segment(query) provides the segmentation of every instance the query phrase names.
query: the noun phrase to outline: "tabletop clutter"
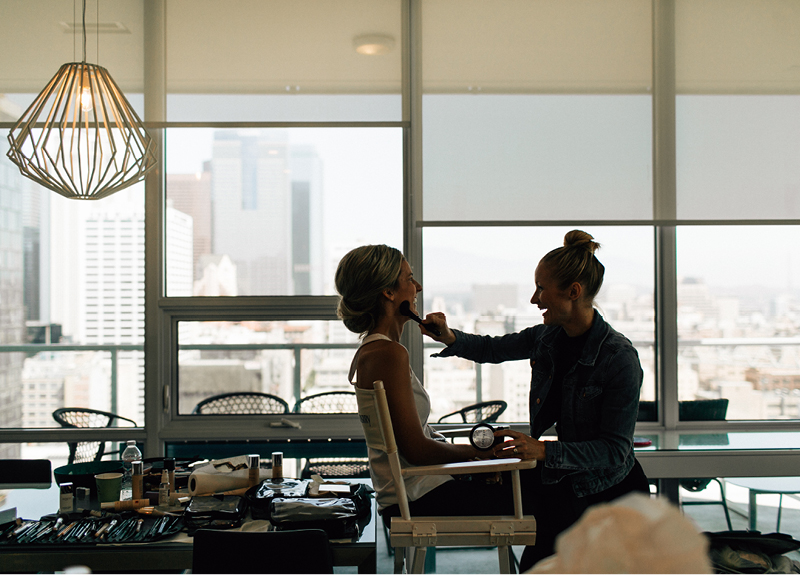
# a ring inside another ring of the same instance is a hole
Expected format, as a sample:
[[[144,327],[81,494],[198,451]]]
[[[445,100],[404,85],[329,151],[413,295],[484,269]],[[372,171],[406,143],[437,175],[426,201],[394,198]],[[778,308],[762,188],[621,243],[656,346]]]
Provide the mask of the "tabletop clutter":
[[[327,481],[318,475],[308,479],[295,479],[284,476],[282,452],[273,452],[270,461],[262,462],[258,454],[242,455],[218,460],[178,461],[174,458],[140,459],[125,461],[106,461],[64,466],[53,471],[59,486],[59,511],[34,520],[19,518],[0,526],[0,545],[133,543],[157,541],[184,531],[191,535],[199,528],[225,529],[242,527],[243,523],[261,521],[269,529],[319,528],[325,530],[331,539],[357,539],[361,529],[371,518],[371,488],[361,482]]]

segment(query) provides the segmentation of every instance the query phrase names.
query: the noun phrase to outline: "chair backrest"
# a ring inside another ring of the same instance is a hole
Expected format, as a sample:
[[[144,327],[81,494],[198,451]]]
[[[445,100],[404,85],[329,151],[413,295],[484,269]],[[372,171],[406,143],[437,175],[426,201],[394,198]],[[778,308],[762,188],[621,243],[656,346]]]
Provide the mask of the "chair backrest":
[[[193,414],[272,414],[289,413],[288,402],[277,396],[260,392],[233,392],[210,397],[198,403],[193,410]]]
[[[719,399],[711,399],[679,401],[679,419],[682,421],[718,421],[725,420],[729,401],[726,397]],[[684,478],[679,480],[679,485],[685,489],[694,492],[701,491],[707,487],[713,479],[710,478]]]
[[[137,427],[137,423],[133,420],[110,412],[85,408],[78,408],[66,407],[55,410],[52,414],[55,421],[64,428],[129,427]],[[88,442],[68,442],[70,452],[68,464],[99,461],[105,453],[105,442],[90,441]],[[132,425],[119,424],[124,422]]]
[[[52,474],[51,463],[49,460],[27,459],[0,459],[0,489],[6,490],[15,489],[49,489],[52,483]]]
[[[327,534],[321,529],[311,529],[280,531],[244,532],[240,531],[199,529],[193,536],[193,573],[333,573],[332,554]]]
[[[658,416],[656,408],[656,402],[651,400],[640,400],[638,410],[637,421],[658,421]]]
[[[319,475],[325,478],[331,477],[364,478],[370,478],[368,458],[354,459],[337,458],[323,459],[318,459],[310,458],[306,463],[301,472],[301,479],[309,479],[315,474]]]
[[[358,413],[358,406],[355,393],[351,391],[330,391],[307,396],[302,398],[296,402],[293,408],[293,412],[298,413],[311,413],[315,414],[326,413]]]
[[[725,420],[729,401],[726,397],[719,399],[710,399],[683,401],[679,401],[679,418],[683,421],[716,421]]]
[[[470,405],[449,414],[442,416],[437,423],[479,423],[483,422],[490,423],[496,422],[499,417],[507,408],[507,402],[500,400],[494,400],[492,401],[482,402]]]
[[[373,396],[374,408],[374,413],[377,419],[377,426],[371,420],[372,413],[363,415],[359,412],[366,439],[367,445],[386,453],[395,487],[398,504],[402,518],[409,521],[411,518],[406,489],[394,433],[383,380],[376,380],[373,384],[374,392]]]

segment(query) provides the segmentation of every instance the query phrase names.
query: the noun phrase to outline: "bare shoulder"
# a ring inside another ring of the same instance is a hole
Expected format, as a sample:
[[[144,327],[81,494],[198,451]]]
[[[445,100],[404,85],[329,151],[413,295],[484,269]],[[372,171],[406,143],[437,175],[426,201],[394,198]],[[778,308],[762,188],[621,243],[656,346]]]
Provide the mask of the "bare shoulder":
[[[371,382],[379,379],[384,381],[387,386],[396,380],[408,379],[409,357],[407,349],[397,342],[383,340],[374,342],[362,348],[359,355],[357,368],[359,381],[363,383],[358,387],[372,388]]]
[[[359,367],[365,366],[373,362],[402,362],[407,364],[409,360],[408,352],[406,348],[397,342],[385,340],[378,340],[362,348],[359,357]]]

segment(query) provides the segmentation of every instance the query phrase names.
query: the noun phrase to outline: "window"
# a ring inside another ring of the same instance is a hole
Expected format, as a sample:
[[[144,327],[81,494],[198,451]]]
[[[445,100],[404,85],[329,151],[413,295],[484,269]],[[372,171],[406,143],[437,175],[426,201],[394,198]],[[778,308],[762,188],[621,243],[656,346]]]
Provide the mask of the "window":
[[[450,327],[487,335],[502,335],[541,323],[540,311],[529,302],[534,289],[533,273],[542,255],[562,244],[564,235],[570,228],[532,227],[426,228],[424,236],[426,252],[423,293],[427,311],[442,311],[446,313]],[[586,227],[602,246],[596,255],[606,268],[605,280],[596,302],[598,310],[613,327],[631,339],[639,354],[644,374],[641,398],[654,401],[656,394],[655,364],[653,258],[654,251],[652,228],[644,227]],[[530,367],[527,361],[481,366],[456,358],[429,358],[430,353],[425,353],[425,380],[433,401],[433,419],[475,402],[502,398],[510,405],[502,417],[504,421],[527,421],[530,383]],[[440,345],[431,343],[432,349]]]
[[[385,243],[402,247],[402,129],[393,128],[296,128],[235,130],[209,129],[174,129],[167,132],[167,296],[328,295],[334,293],[332,281],[338,259],[355,246],[367,243]]]
[[[290,410],[301,397],[331,391],[353,391],[348,379],[350,363],[359,339],[338,321],[236,322],[185,322],[179,322],[179,414],[189,414],[200,401],[222,393],[251,392],[268,393],[284,400]]]
[[[730,420],[800,419],[800,302],[794,271],[800,264],[795,247],[796,230],[791,226],[687,226],[678,229],[678,260],[679,400],[728,399],[726,418]]]
[[[537,2],[465,0],[386,1],[252,0],[212,1],[168,0],[161,11],[149,2],[98,3],[100,22],[121,22],[129,33],[99,35],[86,57],[107,67],[157,139],[164,175],[93,204],[66,203],[49,191],[35,190],[5,158],[5,139],[0,144],[0,434],[30,427],[32,444],[52,405],[82,401],[144,422],[145,385],[153,415],[138,436],[154,451],[169,441],[248,439],[253,428],[199,424],[190,409],[205,396],[242,386],[231,377],[212,389],[201,388],[201,366],[214,355],[239,362],[240,373],[272,381],[248,362],[264,362],[289,403],[340,378],[351,348],[337,348],[333,270],[344,252],[363,243],[386,243],[402,249],[422,281],[424,311],[444,310],[455,324],[484,333],[501,333],[537,323],[537,310],[527,303],[536,261],[572,228],[586,229],[599,239],[607,276],[597,304],[608,321],[636,344],[645,373],[643,400],[729,399],[726,425],[778,430],[797,423],[797,263],[792,247],[800,214],[798,29],[800,7],[786,0],[677,0],[666,3],[638,0]],[[51,31],[75,19],[70,6],[42,12],[25,3],[0,0],[3,22],[14,22],[0,36],[0,127],[8,129],[62,63],[76,56],[73,36]],[[410,329],[406,339],[416,371],[430,388],[436,415],[480,399],[503,398],[513,404],[504,419],[526,421],[528,369],[427,358],[435,347]],[[674,409],[661,409],[649,428],[692,428]],[[357,53],[360,35],[382,33],[382,56]],[[53,365],[101,390],[96,393],[72,390]],[[21,347],[57,341],[74,349],[55,351]],[[164,43],[147,40],[154,27],[164,31]]]

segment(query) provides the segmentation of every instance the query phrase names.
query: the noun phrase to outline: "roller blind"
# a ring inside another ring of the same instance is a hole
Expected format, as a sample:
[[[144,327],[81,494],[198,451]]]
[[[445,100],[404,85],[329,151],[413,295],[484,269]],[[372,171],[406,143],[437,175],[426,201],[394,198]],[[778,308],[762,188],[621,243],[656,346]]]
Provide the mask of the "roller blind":
[[[800,3],[793,0],[677,0],[675,13],[676,55],[677,216],[679,220],[783,220],[800,219],[800,56]]]
[[[422,3],[423,119],[423,184],[422,219],[426,222],[485,221],[638,220],[652,218],[652,108],[650,90],[652,79],[652,13],[650,0],[496,1],[433,0]]]

